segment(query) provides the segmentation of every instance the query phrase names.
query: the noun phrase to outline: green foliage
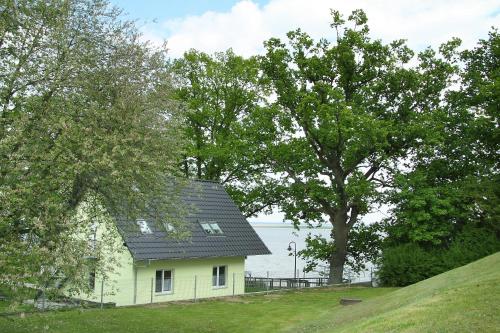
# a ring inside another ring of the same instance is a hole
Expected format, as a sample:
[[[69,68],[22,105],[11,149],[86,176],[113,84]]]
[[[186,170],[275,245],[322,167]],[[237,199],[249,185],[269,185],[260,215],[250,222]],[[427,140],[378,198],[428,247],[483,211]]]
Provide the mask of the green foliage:
[[[495,29],[489,35],[489,40],[480,40],[476,48],[459,52],[455,50],[457,42],[453,41],[442,47],[445,58],[461,64],[456,75],[456,86],[446,92],[441,109],[433,113],[429,123],[433,128],[432,135],[422,142],[420,149],[411,158],[410,167],[395,176],[394,189],[388,193],[390,202],[394,207],[392,217],[386,221],[385,229],[387,233],[382,261],[382,272],[387,278],[387,283],[396,285],[413,282],[436,273],[434,266],[438,268],[437,272],[459,266],[498,250],[500,242],[500,211],[500,181],[498,153],[499,146],[498,87],[500,56],[500,37]],[[424,268],[419,268],[419,273],[405,281],[397,277],[397,269],[405,270],[404,256],[415,257],[411,249],[428,259],[420,258]],[[401,260],[399,269],[394,261],[399,255]]]
[[[384,250],[380,264],[380,268],[377,275],[383,285],[390,286],[406,286],[428,278],[432,276],[443,272],[447,270],[445,266],[433,254],[425,251],[416,244],[409,243]]]
[[[270,211],[271,205],[277,201],[278,195],[270,186],[263,186],[262,171],[260,156],[256,151],[251,140],[252,134],[246,124],[249,115],[262,104],[266,94],[266,86],[259,79],[259,65],[255,56],[247,59],[236,55],[230,50],[210,55],[194,50],[185,53],[183,58],[175,60],[172,65],[176,86],[175,96],[186,108],[184,115],[186,121],[185,136],[189,141],[183,163],[184,176],[217,181],[223,184],[245,215],[250,216],[262,211]]]
[[[170,99],[171,86],[164,49],[155,50],[140,42],[138,33],[133,24],[119,19],[120,12],[101,0],[55,1],[22,1],[4,1],[0,34],[0,199],[2,205],[0,216],[0,285],[15,289],[28,282],[41,286],[54,286],[54,279],[74,279],[75,285],[85,288],[87,263],[82,261],[87,245],[85,240],[77,240],[74,236],[81,224],[88,225],[96,218],[92,210],[103,208],[105,214],[135,216],[154,211],[153,218],[162,220],[177,205],[171,196],[165,195],[165,178],[175,174],[182,142],[178,134],[180,122],[175,104]],[[77,212],[85,201],[89,218],[83,221],[77,218]]]
[[[396,206],[393,211],[396,215],[386,221],[385,228],[388,236],[385,242],[388,246],[409,242],[415,242],[425,247],[438,247],[446,246],[463,227],[469,225],[478,225],[485,228],[498,235],[499,229],[498,220],[499,216],[498,207],[499,190],[498,181],[498,176],[482,177],[471,175],[463,175],[464,178],[451,181],[446,175],[457,171],[456,169],[448,171],[448,167],[442,164],[439,168],[439,175],[433,175],[433,168],[437,163],[432,163],[435,164],[426,171],[416,170],[404,177],[398,176],[396,184],[398,191],[391,194],[393,202]]]
[[[383,237],[382,232],[382,228],[380,224],[372,224],[368,225],[361,223],[354,225],[351,231],[348,242],[348,251],[349,255],[346,259],[346,266],[353,272],[359,272],[366,269],[366,264],[375,262],[379,257]],[[334,251],[335,244],[332,239],[328,239],[321,236],[308,234],[305,240],[306,248],[297,253],[306,261],[305,272],[309,272],[315,269],[319,263],[328,262],[332,252]]]
[[[378,276],[382,284],[388,286],[404,286],[412,284],[474,261],[486,256],[494,253],[500,250],[500,243],[496,235],[484,228],[480,228],[468,226],[459,232],[447,248],[435,248],[425,249],[421,246],[415,243],[407,243],[384,249],[380,262],[380,268]]]
[[[321,254],[316,258],[329,259],[332,278],[339,282],[342,276],[343,265],[348,256],[356,257],[353,246],[348,246],[352,229],[363,215],[369,212],[372,206],[381,200],[384,187],[389,183],[399,163],[415,152],[421,141],[431,136],[427,123],[432,111],[439,108],[443,91],[452,81],[456,66],[439,58],[432,49],[425,50],[414,59],[414,53],[401,40],[388,44],[370,38],[366,15],[358,9],[345,21],[338,12],[332,12],[333,26],[337,33],[337,39],[332,42],[322,39],[315,41],[300,29],[288,33],[288,44],[274,37],[265,43],[266,53],[261,59],[262,69],[277,99],[268,108],[256,109],[253,115],[253,126],[260,131],[258,145],[264,153],[268,172],[274,174],[273,181],[278,183],[283,199],[279,203],[280,208],[296,226],[323,224],[326,219],[332,224],[332,241],[310,242],[311,247],[319,246]],[[408,64],[416,59],[415,67]],[[313,254],[313,250],[304,253]]]
[[[446,262],[447,266],[453,268],[467,264],[478,259],[494,253],[500,250],[500,242],[497,235],[496,235],[489,230],[484,228],[479,228],[472,226],[466,226],[455,238],[444,254],[443,261]]]

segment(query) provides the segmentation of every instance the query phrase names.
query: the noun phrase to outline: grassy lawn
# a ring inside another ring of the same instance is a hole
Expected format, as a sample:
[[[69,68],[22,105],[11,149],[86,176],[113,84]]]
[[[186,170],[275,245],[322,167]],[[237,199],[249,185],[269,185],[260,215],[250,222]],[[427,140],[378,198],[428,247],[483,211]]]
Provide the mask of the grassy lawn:
[[[0,315],[7,313],[17,313],[22,311],[26,311],[30,312],[34,311],[34,307],[31,305],[15,303],[8,302],[0,298]],[[24,288],[18,292],[23,295],[24,299],[32,299],[35,297],[36,291],[32,289]],[[7,291],[0,289],[0,295],[5,296],[8,298],[13,297]],[[0,333],[3,333],[1,329],[0,328]]]
[[[0,332],[62,332],[66,333],[75,332],[170,332],[277,332],[289,329],[305,321],[311,321],[329,311],[340,308],[339,301],[340,297],[357,297],[366,300],[374,297],[383,295],[394,290],[389,288],[351,288],[349,289],[314,289],[256,295],[215,300],[207,300],[196,303],[168,303],[156,305],[108,309],[71,310],[28,315],[24,318],[16,317],[0,317]]]
[[[328,310],[316,319],[307,323],[301,323],[296,327],[291,328],[289,332],[468,332],[500,332],[500,252],[472,263],[418,283],[347,308],[340,308]]]
[[[31,312],[34,311],[34,307],[32,305],[20,304],[12,304],[6,301],[0,300],[0,315],[7,313],[17,313],[23,311]]]
[[[500,252],[465,266],[442,274],[408,287],[399,289],[354,287],[349,289],[332,288],[303,290],[201,301],[197,303],[170,303],[122,308],[73,310],[31,314],[24,317],[0,316],[0,332],[68,332],[215,332],[354,332],[500,332],[500,317],[497,312],[500,307]],[[341,297],[362,298],[362,303],[345,307],[338,305]],[[6,302],[0,302],[0,313],[6,309]]]

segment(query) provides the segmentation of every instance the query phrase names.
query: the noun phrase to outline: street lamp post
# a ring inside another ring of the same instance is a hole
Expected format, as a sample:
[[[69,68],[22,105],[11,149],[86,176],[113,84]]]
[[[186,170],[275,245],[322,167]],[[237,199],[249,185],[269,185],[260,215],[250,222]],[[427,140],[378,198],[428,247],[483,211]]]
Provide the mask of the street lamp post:
[[[294,248],[294,279],[297,283],[297,260],[296,243],[293,241],[291,241],[287,249],[290,252],[292,249],[291,245],[293,242]]]

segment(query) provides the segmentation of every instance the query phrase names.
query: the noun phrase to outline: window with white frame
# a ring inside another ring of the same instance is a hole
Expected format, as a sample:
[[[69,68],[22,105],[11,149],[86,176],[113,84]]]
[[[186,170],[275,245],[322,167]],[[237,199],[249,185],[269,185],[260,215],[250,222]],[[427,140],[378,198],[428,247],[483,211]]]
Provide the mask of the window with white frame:
[[[221,229],[217,223],[212,222],[211,224],[210,222],[210,226],[212,230],[214,233],[215,234],[223,234],[223,233]]]
[[[226,286],[226,266],[217,266],[213,267],[213,276],[212,283],[213,287],[222,287]]]
[[[202,228],[207,234],[212,235],[222,235],[223,233],[222,229],[219,227],[218,223],[214,222],[200,222],[200,224]]]
[[[159,293],[172,292],[173,286],[173,274],[172,270],[156,270],[155,287],[155,292]]]

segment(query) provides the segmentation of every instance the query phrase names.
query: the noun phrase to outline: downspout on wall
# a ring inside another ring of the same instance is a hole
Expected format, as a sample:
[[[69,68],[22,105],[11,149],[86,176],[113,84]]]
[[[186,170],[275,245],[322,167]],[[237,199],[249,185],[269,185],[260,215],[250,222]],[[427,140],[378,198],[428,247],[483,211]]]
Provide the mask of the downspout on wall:
[[[133,299],[133,303],[134,305],[137,304],[137,268],[134,264],[133,270],[134,268],[134,282]]]

